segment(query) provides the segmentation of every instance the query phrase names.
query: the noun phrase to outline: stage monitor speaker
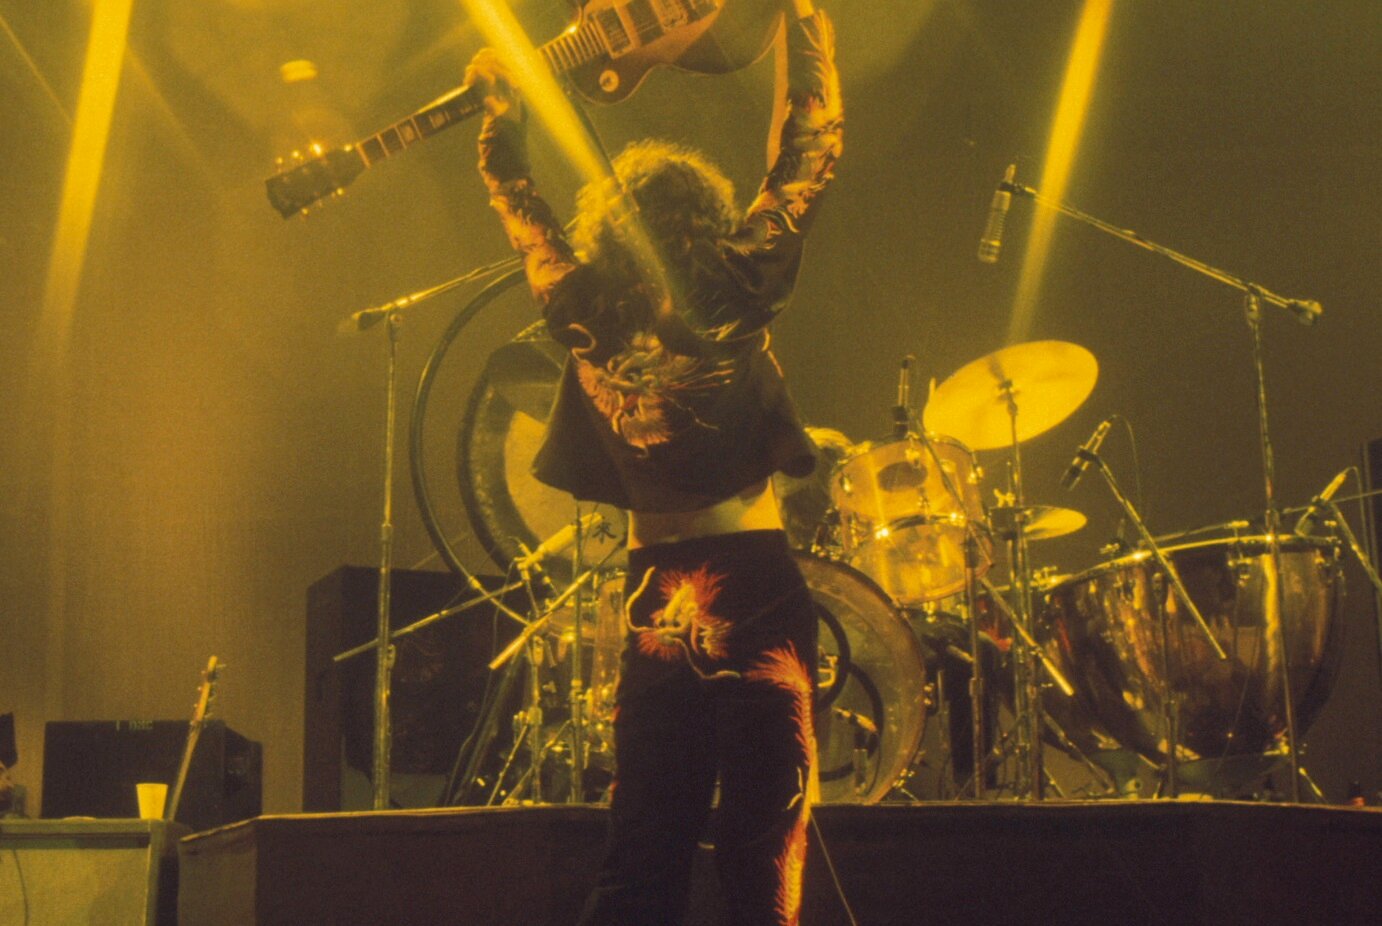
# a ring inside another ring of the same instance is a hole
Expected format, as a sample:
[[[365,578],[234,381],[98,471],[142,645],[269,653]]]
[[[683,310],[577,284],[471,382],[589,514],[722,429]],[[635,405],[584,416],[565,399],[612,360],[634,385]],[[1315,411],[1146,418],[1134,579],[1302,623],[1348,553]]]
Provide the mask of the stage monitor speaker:
[[[312,813],[368,808],[353,804],[344,785],[347,767],[367,776],[372,767],[375,669],[376,656],[372,649],[341,664],[333,661],[336,654],[376,638],[378,568],[343,566],[314,583],[307,592],[304,727],[303,810]],[[446,618],[398,641],[390,695],[392,728],[391,773],[443,778],[450,773],[461,744],[475,725],[492,674],[486,665],[496,651],[515,636],[518,625],[489,606],[481,605]],[[395,629],[474,596],[457,575],[447,572],[395,570],[391,573],[392,623]],[[511,608],[526,614],[529,605],[520,591],[504,599]],[[500,578],[478,577],[487,589],[501,586]],[[434,806],[433,787],[424,806]]]
[[[177,910],[176,841],[190,832],[186,827],[159,820],[62,821],[0,819],[0,923],[31,926],[69,926],[73,924],[106,924],[128,926],[175,926]]]
[[[190,724],[184,720],[132,721],[48,722],[45,728],[42,817],[53,819],[69,817],[138,818],[136,783],[163,782],[172,786],[181,763]],[[262,807],[262,751],[260,745],[228,728],[221,719],[206,720],[190,765],[176,820],[198,831],[258,816]]]

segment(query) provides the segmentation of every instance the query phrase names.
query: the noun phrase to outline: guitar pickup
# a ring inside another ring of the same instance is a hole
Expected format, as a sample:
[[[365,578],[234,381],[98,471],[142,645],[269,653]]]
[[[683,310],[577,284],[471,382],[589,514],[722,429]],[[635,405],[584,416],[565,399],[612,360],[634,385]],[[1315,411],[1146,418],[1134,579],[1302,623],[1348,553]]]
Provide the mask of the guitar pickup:
[[[685,25],[691,21],[687,0],[651,0],[663,32]]]
[[[611,58],[617,58],[631,51],[634,46],[628,30],[616,8],[607,8],[596,13],[592,20],[603,38],[603,43]]]

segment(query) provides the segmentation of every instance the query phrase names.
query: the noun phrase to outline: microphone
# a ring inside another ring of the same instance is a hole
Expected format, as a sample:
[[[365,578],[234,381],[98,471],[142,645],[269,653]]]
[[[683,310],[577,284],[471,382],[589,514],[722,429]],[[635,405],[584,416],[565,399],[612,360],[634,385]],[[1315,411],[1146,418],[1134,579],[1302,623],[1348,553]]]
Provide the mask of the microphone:
[[[910,426],[910,367],[916,358],[909,353],[902,359],[899,375],[897,397],[897,402],[893,409],[894,427],[894,436],[900,438],[906,436]]]
[[[391,306],[366,308],[353,313],[340,321],[336,329],[338,335],[346,336],[369,329],[384,319],[391,310]]]
[[[1319,511],[1320,508],[1327,504],[1342,486],[1351,468],[1346,468],[1335,476],[1331,482],[1315,497],[1295,524],[1294,533],[1302,534]]]
[[[1060,480],[1060,486],[1064,489],[1069,490],[1073,488],[1087,469],[1093,456],[1097,453],[1113,423],[1114,417],[1109,417],[1100,423],[1090,437],[1077,451],[1074,459]]]
[[[1323,312],[1321,302],[1314,300],[1288,300],[1285,307],[1295,313],[1299,322],[1307,326],[1311,326]]]
[[[514,560],[513,566],[522,573],[529,570],[543,559],[562,552],[575,542],[578,526],[574,522],[568,524],[540,543],[537,547]],[[598,512],[593,512],[579,518],[579,529],[583,532],[587,532],[603,523],[604,519]]]
[[[977,254],[979,261],[992,264],[997,262],[1000,250],[1005,219],[1011,205],[1012,195],[1009,189],[1015,177],[1016,163],[1008,165],[1003,179],[998,186],[993,196],[986,226],[980,241]]]

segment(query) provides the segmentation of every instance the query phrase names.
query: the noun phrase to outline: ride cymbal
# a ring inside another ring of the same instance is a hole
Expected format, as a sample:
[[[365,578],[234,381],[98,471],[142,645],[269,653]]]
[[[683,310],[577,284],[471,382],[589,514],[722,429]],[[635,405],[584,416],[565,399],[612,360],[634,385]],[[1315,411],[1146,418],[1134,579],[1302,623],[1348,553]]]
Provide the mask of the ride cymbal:
[[[1012,446],[1014,438],[1014,410],[1017,442],[1025,441],[1055,426],[1075,411],[1091,393],[1097,380],[1098,364],[1091,351],[1073,343],[1050,340],[1008,346],[964,365],[932,391],[922,415],[927,431],[953,437],[974,450],[993,449]]]

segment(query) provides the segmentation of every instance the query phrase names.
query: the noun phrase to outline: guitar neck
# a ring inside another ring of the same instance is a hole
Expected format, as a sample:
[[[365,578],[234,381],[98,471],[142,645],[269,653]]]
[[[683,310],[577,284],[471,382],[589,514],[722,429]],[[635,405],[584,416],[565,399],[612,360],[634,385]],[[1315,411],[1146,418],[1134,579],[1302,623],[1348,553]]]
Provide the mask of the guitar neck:
[[[188,738],[178,770],[176,778],[166,803],[165,808],[164,818],[170,821],[175,820],[190,767],[197,745],[203,723],[199,721],[193,721],[189,729]]]
[[[358,141],[352,147],[360,154],[364,167],[370,167],[479,113],[483,107],[483,95],[478,88],[467,85],[448,94],[379,132]],[[537,49],[548,68],[558,75],[562,75],[606,53],[605,44],[593,19],[566,31]]]
[[[537,50],[550,71],[567,76],[578,93],[597,102],[616,102],[631,93],[652,66],[677,63],[706,72],[726,71],[755,60],[767,46],[766,38],[750,46],[716,34],[710,42],[703,41],[706,31],[718,22],[726,0],[586,0],[576,23]],[[302,160],[265,181],[269,202],[285,218],[296,215],[323,198],[340,192],[364,170],[482,111],[484,95],[476,88],[465,85],[377,133],[352,144],[325,150],[313,147],[314,157]],[[749,27],[776,23],[781,15],[777,0],[734,0]],[[746,28],[742,31],[758,34],[759,28]]]

